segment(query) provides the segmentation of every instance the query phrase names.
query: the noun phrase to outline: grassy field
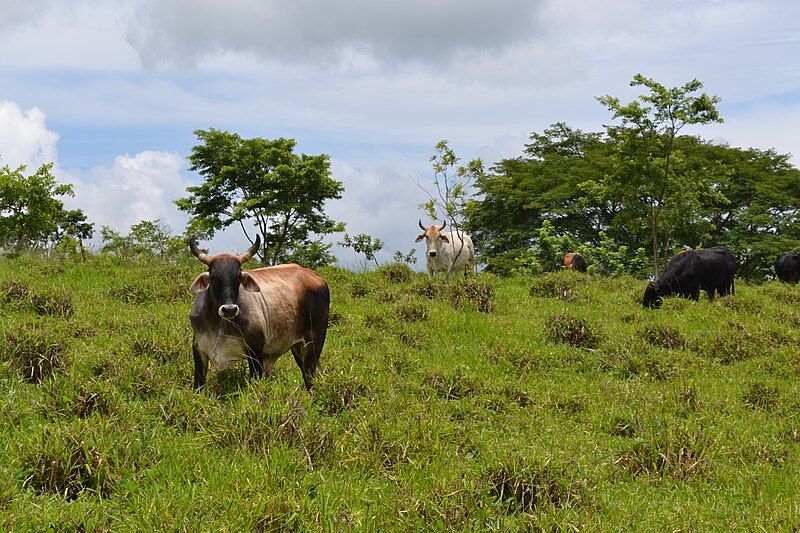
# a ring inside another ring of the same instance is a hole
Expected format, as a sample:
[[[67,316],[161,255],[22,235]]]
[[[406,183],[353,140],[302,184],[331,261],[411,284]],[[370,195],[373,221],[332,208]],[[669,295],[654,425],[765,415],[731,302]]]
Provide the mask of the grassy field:
[[[314,396],[307,394],[291,354],[280,360],[271,380],[248,383],[245,362],[223,373],[211,371],[206,392],[193,393],[188,287],[203,265],[153,267],[102,260],[62,264],[22,257],[0,261],[0,409],[0,527],[4,530],[236,530],[484,530],[575,529],[706,530],[710,529],[787,530],[800,527],[800,329],[800,287],[738,284],[736,296],[708,302],[667,299],[662,310],[643,310],[639,302],[645,282],[629,279],[593,279],[565,272],[538,278],[497,279],[483,276],[448,286],[396,268],[361,275],[331,268],[321,272],[332,289],[332,321]]]

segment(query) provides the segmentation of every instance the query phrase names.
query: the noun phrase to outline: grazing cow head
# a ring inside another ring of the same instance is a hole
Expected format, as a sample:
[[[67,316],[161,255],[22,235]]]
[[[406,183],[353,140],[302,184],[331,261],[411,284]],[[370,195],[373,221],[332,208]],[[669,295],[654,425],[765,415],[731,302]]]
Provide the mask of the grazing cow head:
[[[439,251],[440,241],[447,243],[450,242],[449,238],[440,232],[446,227],[446,221],[439,227],[434,225],[426,227],[427,226],[422,225],[421,220],[418,223],[420,228],[423,230],[423,233],[417,236],[415,242],[419,242],[424,238],[426,241],[426,246],[427,256],[432,257],[436,257]]]
[[[644,295],[643,302],[643,306],[647,308],[652,308],[659,309],[663,303],[663,299],[658,293],[655,283],[656,282],[650,281],[647,286]]]
[[[249,260],[258,249],[260,245],[260,236],[257,236],[255,242],[245,253],[238,255],[222,254],[214,256],[209,256],[198,249],[194,238],[190,239],[189,245],[192,253],[200,261],[208,266],[208,270],[197,277],[189,289],[193,292],[199,293],[210,289],[211,304],[215,306],[220,317],[230,319],[239,315],[240,310],[238,304],[239,293],[240,287],[247,291],[254,292],[260,292],[259,286],[249,273],[242,271],[241,265]]]

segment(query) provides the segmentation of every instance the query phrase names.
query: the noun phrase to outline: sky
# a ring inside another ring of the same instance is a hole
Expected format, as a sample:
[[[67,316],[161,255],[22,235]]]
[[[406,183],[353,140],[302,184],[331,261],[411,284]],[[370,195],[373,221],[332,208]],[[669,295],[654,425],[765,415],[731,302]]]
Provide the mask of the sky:
[[[381,261],[415,246],[424,193],[413,182],[431,179],[429,158],[437,141],[446,138],[464,161],[480,156],[488,167],[500,159],[519,156],[530,134],[560,120],[585,130],[599,131],[612,117],[594,98],[608,93],[628,101],[638,94],[628,83],[637,72],[674,86],[697,77],[708,92],[720,96],[724,123],[705,126],[695,132],[706,138],[736,146],[771,148],[800,157],[800,1],[649,0],[499,0],[481,2],[465,0],[225,0],[0,0],[0,164],[36,166],[53,161],[58,179],[75,185],[75,196],[66,204],[84,209],[92,222],[122,231],[142,219],[158,219],[180,233],[188,219],[172,203],[201,178],[187,170],[186,157],[196,140],[192,131],[212,127],[236,132],[246,137],[294,137],[302,153],[331,155],[333,176],[346,186],[342,199],[329,202],[326,209],[334,219],[346,222],[349,234],[368,233],[386,242]],[[213,254],[247,246],[239,230],[229,230],[208,243]],[[335,250],[343,266],[359,265],[352,252]]]

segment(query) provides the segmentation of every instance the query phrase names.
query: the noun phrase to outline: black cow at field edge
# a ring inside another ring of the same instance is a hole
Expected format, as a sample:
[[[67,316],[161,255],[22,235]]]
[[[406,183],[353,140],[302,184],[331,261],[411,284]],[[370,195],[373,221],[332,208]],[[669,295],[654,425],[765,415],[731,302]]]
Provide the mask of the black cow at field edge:
[[[736,271],[735,256],[725,247],[719,246],[700,250],[690,250],[678,253],[670,259],[662,274],[657,281],[649,283],[644,293],[643,306],[651,308],[659,308],[663,302],[663,297],[674,295],[698,300],[700,291],[704,289],[712,300],[716,291],[722,296],[734,293],[734,278]]]
[[[777,278],[781,281],[787,283],[796,283],[800,278],[800,253],[794,252],[785,252],[778,255],[774,263],[774,267]]]

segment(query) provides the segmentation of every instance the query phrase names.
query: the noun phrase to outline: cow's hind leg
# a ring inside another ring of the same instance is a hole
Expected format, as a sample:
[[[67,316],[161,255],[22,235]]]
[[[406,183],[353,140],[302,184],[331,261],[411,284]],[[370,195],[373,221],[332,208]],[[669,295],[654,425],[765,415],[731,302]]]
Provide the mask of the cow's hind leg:
[[[303,341],[292,346],[292,352],[302,373],[305,386],[308,391],[312,391],[314,378],[326,337],[329,315],[330,295],[328,287],[324,286],[309,294],[308,307],[308,321]]]

